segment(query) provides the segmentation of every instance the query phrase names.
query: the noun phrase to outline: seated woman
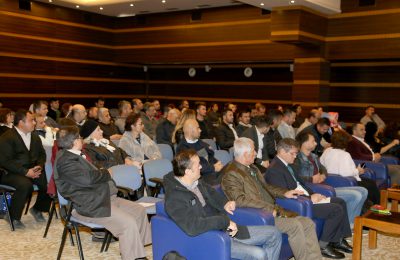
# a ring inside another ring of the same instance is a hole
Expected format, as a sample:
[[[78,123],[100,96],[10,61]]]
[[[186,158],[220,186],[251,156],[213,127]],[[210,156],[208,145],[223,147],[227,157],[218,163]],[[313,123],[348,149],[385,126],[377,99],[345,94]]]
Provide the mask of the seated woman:
[[[7,108],[0,108],[0,136],[5,132],[10,129],[13,128],[14,114],[15,113],[11,110]]]
[[[315,138],[310,132],[302,132],[296,136],[296,141],[299,143],[300,149],[293,166],[299,174],[305,181],[313,183],[323,183],[327,176],[327,170],[320,162],[318,156],[312,153],[316,146]],[[369,192],[363,187],[358,186],[356,187],[341,187],[335,188],[336,196],[342,198],[346,203],[347,211],[350,224],[354,224],[354,218],[360,215],[363,206]]]
[[[83,151],[85,155],[89,156],[90,160],[96,167],[101,168],[105,168],[107,169],[113,166],[123,164],[134,165],[140,168],[142,162],[132,160],[125,151],[120,148],[115,146],[115,144],[107,139],[103,138],[103,132],[97,122],[93,120],[87,120],[81,128],[80,133],[81,136],[84,140],[84,146]]]
[[[126,118],[125,131],[119,143],[119,147],[123,149],[133,160],[142,164],[148,160],[162,159],[161,153],[158,147],[154,141],[150,137],[146,135],[143,131],[144,126],[142,122],[141,115],[133,113]]]
[[[320,162],[324,165],[328,172],[338,174],[343,176],[347,176],[354,177],[357,181],[358,185],[363,187],[368,190],[368,198],[372,203],[376,204],[380,204],[380,192],[376,184],[373,180],[364,178],[362,180],[359,175],[365,174],[365,171],[360,165],[356,166],[350,154],[347,152],[345,150],[352,138],[349,134],[345,132],[340,130],[333,133],[331,140],[331,146],[325,150],[320,158]]]
[[[179,144],[182,139],[184,138],[183,127],[184,123],[189,119],[196,119],[196,113],[194,110],[190,109],[186,109],[182,111],[182,114],[178,122],[175,127],[175,129],[172,135],[172,143],[175,144]]]
[[[385,143],[378,137],[378,133],[379,133],[377,124],[374,122],[368,122],[365,127],[366,132],[364,140],[370,147],[374,153],[378,153],[382,155],[397,155],[394,154],[389,153],[394,150],[399,149],[399,139],[394,139],[389,143]],[[400,165],[387,165],[391,179],[392,184],[400,184]]]
[[[142,258],[146,256],[144,245],[151,243],[151,229],[147,217],[146,211],[144,207],[137,203],[117,197],[117,189],[112,178],[112,173],[105,169],[96,168],[81,156],[81,152],[83,144],[82,139],[79,135],[79,129],[75,126],[69,126],[61,129],[57,134],[57,139],[58,147],[62,149],[57,155],[54,171],[54,177],[59,193],[73,202],[75,206],[72,215],[82,221],[102,225],[114,235],[119,238],[119,243],[121,254],[123,260]]]

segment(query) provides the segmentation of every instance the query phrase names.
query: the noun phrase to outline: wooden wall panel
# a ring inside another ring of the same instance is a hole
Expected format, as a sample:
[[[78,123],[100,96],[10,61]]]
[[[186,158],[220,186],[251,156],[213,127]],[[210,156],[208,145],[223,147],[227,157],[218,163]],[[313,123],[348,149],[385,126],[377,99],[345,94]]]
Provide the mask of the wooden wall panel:
[[[373,10],[380,10],[385,9],[400,8],[400,2],[397,0],[375,0],[375,5],[369,6],[360,7],[359,4],[359,0],[342,0],[341,3],[341,8],[342,12],[346,13],[349,12],[355,12]]]
[[[400,90],[400,84],[398,88],[389,88],[379,87],[373,88],[367,87],[369,88],[356,87],[358,88],[350,87],[330,87],[330,102],[343,102],[364,103],[368,103],[375,104],[373,103],[388,104],[399,104]]]

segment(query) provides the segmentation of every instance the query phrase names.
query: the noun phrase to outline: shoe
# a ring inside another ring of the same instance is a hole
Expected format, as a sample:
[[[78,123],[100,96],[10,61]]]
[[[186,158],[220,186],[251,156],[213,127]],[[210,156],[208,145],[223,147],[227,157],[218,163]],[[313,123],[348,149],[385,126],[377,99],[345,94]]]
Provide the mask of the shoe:
[[[102,237],[98,236],[98,234],[93,234],[92,237],[92,242],[103,242],[104,240],[104,233]],[[113,236],[110,242],[112,243],[118,241],[118,239],[114,237]],[[94,233],[98,233],[100,232],[96,232]]]
[[[32,208],[29,209],[30,214],[33,216],[36,222],[46,222],[46,221],[41,212],[36,209],[32,207]]]
[[[19,220],[11,220],[13,221],[13,225],[15,229],[25,229],[25,225]],[[9,220],[6,216],[5,220],[9,223]]]
[[[333,243],[331,243],[331,246],[335,249],[339,250],[346,253],[352,253],[352,248],[345,239],[343,239],[339,242]]]
[[[323,257],[335,259],[341,259],[345,258],[345,255],[342,253],[337,251],[329,245],[328,244],[325,248],[321,248],[321,253]]]

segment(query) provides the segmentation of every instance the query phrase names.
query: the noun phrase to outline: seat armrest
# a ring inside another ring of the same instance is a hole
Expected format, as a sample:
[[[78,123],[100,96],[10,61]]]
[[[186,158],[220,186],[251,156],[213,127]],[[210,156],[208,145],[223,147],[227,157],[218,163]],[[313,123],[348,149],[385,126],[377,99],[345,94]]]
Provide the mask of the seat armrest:
[[[333,187],[328,185],[322,184],[306,183],[307,187],[309,187],[313,192],[322,194],[323,195],[329,197],[336,197],[336,195],[335,191]]]
[[[339,187],[344,187],[357,186],[357,180],[353,177],[346,177],[336,174],[330,174],[332,173],[328,174],[326,179],[325,179],[324,183],[328,185],[336,188]]]
[[[250,226],[263,225],[274,225],[274,218],[271,212],[268,212],[264,210],[260,209],[253,208],[237,207],[235,210],[233,215],[228,214],[231,219],[231,220],[240,225]]]
[[[311,219],[312,215],[312,205],[311,201],[307,198],[300,196],[296,199],[278,198],[276,199],[276,203],[283,208],[287,210],[289,210],[295,212],[301,216],[310,217]]]

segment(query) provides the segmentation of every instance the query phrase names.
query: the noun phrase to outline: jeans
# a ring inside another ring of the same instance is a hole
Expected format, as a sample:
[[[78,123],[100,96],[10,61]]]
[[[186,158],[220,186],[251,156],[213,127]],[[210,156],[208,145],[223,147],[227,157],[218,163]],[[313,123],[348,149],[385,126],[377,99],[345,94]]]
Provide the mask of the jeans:
[[[354,224],[354,219],[355,217],[360,215],[363,205],[368,195],[368,191],[366,188],[359,186],[350,186],[348,187],[341,187],[335,188],[336,196],[342,198],[346,203],[347,211],[350,224]]]
[[[282,239],[282,235],[275,226],[247,226],[250,234],[250,238],[241,240],[235,238],[231,238],[231,258],[247,260],[251,260],[255,259],[260,260],[274,260],[279,259],[280,252],[281,248]]]

